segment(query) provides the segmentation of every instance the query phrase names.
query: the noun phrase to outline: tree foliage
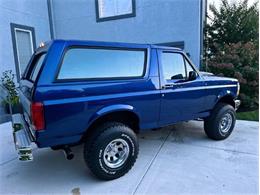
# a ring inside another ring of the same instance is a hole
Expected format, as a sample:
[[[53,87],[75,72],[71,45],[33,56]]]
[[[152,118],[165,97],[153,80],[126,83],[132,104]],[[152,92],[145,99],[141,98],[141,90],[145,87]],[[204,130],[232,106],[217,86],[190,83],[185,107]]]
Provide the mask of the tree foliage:
[[[246,0],[239,2],[234,2],[230,3],[226,0],[222,0],[220,8],[218,10],[214,5],[210,5],[210,10],[213,16],[210,20],[206,27],[204,58],[204,63],[207,67],[206,71],[210,71],[218,75],[220,75],[237,78],[241,85],[241,90],[240,97],[242,100],[242,109],[247,109],[249,110],[258,108],[258,86],[259,81],[258,76],[258,68],[259,64],[258,57],[258,47],[259,49],[258,40],[258,14],[259,16],[258,8],[256,3],[251,6],[248,6],[248,0]]]

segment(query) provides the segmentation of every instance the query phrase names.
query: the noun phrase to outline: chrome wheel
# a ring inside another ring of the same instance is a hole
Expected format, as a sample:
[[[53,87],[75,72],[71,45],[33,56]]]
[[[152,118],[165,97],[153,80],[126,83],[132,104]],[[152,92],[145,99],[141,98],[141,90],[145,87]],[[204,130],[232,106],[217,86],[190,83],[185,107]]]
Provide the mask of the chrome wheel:
[[[112,141],[107,145],[104,151],[103,158],[104,161],[107,166],[111,168],[117,168],[123,165],[127,159],[129,155],[129,147],[128,143],[124,140],[120,138]]]
[[[220,133],[226,134],[230,129],[232,125],[233,119],[231,114],[230,113],[226,113],[221,119],[219,123],[219,129]]]

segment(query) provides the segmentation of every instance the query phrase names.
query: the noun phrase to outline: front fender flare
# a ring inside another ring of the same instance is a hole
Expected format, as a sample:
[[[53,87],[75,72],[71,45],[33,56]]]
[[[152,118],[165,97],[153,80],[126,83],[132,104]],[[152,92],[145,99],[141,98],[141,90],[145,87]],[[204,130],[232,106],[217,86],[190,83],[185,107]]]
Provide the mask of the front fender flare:
[[[217,101],[216,102],[222,98],[226,96],[229,96],[233,98],[234,100],[236,96],[236,95],[232,90],[226,89],[225,89],[221,90],[221,91],[217,97]]]
[[[213,105],[213,109],[220,100],[221,102],[221,99],[226,97],[231,98],[234,102],[235,97],[236,99],[236,94],[230,90],[228,89],[223,89],[216,97],[214,107]],[[235,105],[235,102],[234,103]]]

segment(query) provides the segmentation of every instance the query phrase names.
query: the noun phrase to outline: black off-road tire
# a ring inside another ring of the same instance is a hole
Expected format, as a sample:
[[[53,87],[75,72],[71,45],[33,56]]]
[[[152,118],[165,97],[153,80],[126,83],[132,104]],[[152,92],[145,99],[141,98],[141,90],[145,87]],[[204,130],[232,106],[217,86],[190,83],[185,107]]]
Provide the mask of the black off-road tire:
[[[213,110],[210,116],[204,120],[204,130],[207,136],[212,139],[215,140],[223,140],[230,136],[234,128],[236,120],[236,116],[234,107],[228,104],[222,103],[218,103]],[[232,123],[226,132],[221,131],[220,124],[224,116],[228,116],[227,115],[232,119]]]
[[[88,139],[84,146],[84,158],[86,163],[93,174],[99,178],[105,180],[110,180],[118,178],[125,174],[131,169],[135,162],[137,158],[139,150],[139,147],[136,135],[135,135],[134,131],[127,126],[121,123],[115,122],[110,122],[103,125],[96,129],[96,133]],[[104,157],[104,153],[106,148],[108,144],[118,139],[124,141],[128,146],[129,155],[126,159],[123,164],[118,167],[114,168],[109,167],[106,163]]]

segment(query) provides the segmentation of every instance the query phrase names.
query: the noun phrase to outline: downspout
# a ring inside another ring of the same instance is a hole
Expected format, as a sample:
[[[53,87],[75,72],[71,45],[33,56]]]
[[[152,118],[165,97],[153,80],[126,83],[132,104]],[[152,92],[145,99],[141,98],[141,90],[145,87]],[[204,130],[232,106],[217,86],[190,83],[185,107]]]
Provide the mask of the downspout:
[[[206,15],[207,5],[207,0],[200,0],[200,63],[199,67],[200,69],[203,62],[203,51],[204,35],[204,31]]]
[[[55,37],[54,25],[53,18],[53,11],[52,7],[53,8],[52,4],[52,0],[47,0],[48,14],[49,24],[50,34],[50,38],[53,40]]]

